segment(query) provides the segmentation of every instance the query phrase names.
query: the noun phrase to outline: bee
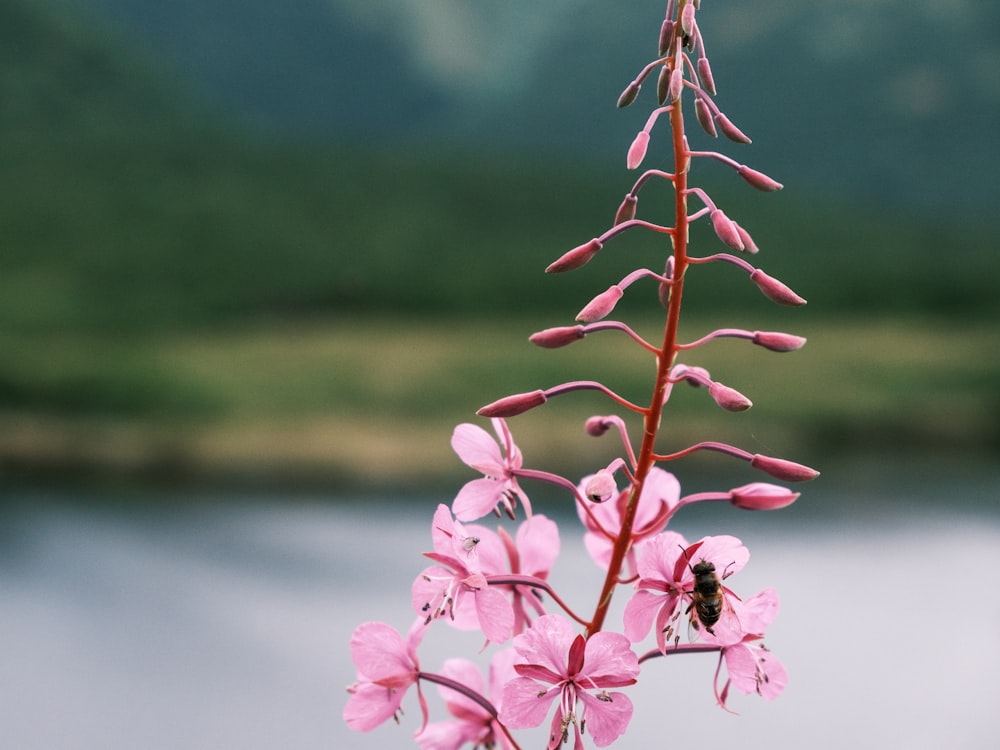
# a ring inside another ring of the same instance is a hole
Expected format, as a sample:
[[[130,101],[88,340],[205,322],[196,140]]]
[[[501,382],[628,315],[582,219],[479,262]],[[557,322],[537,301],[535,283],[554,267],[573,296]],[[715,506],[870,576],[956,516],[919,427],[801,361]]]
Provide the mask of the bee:
[[[728,567],[720,578],[713,563],[704,558],[689,566],[694,578],[692,589],[685,592],[690,596],[691,602],[684,614],[688,614],[694,609],[694,616],[690,618],[689,636],[695,641],[700,624],[709,633],[714,635],[716,626],[721,621],[727,630],[739,631],[739,620],[730,603],[724,594],[725,588],[721,582],[729,576]]]

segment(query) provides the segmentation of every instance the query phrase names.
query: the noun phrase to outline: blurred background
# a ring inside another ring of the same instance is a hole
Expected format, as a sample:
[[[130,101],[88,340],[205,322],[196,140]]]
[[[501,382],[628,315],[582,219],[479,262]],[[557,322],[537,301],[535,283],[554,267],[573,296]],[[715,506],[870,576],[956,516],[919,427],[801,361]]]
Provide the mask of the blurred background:
[[[570,321],[587,300],[637,266],[662,266],[662,242],[630,232],[583,270],[553,278],[542,271],[556,256],[604,231],[633,182],[624,153],[653,105],[652,81],[628,110],[616,109],[617,96],[654,54],[664,0],[619,5],[588,0],[473,2],[469,0],[0,0],[0,490],[0,669],[6,677],[0,719],[16,747],[404,747],[420,713],[412,702],[404,726],[353,736],[339,720],[353,674],[345,643],[357,622],[374,616],[406,629],[410,578],[419,571],[431,512],[471,476],[449,449],[451,429],[495,397],[575,379],[600,379],[636,402],[647,398],[649,363],[621,336],[595,337],[554,353],[529,346],[531,332]],[[810,301],[798,311],[774,307],[734,269],[701,267],[688,278],[684,334],[692,340],[720,325],[798,333],[811,341],[800,353],[777,356],[729,341],[699,350],[690,360],[750,396],[754,410],[725,415],[698,392],[677,391],[669,412],[669,447],[711,438],[818,466],[824,473],[782,518],[693,512],[684,533],[745,535],[765,586],[775,586],[787,601],[772,643],[794,676],[785,704],[745,703],[746,720],[719,715],[708,691],[714,662],[675,682],[686,717],[708,705],[704,720],[671,730],[696,741],[704,721],[754,747],[774,744],[774,726],[812,727],[812,747],[871,746],[917,714],[903,738],[908,747],[983,747],[995,724],[981,703],[1000,660],[1000,594],[980,580],[1000,563],[999,231],[995,222],[1000,164],[1000,6],[968,0],[797,3],[791,0],[710,0],[698,14],[724,110],[755,142],[743,147],[690,132],[693,148],[719,149],[786,184],[780,194],[756,194],[717,162],[698,162],[695,179],[760,245],[759,265]],[[555,402],[512,423],[528,465],[580,477],[618,455],[614,442],[584,436],[582,420],[609,407],[595,395]],[[716,457],[684,461],[675,468],[686,490],[722,489],[759,478]],[[619,307],[623,317],[654,339],[659,324],[648,285],[637,284]],[[590,570],[570,524],[563,578],[586,602]],[[566,498],[531,486],[536,510],[571,520]],[[639,212],[654,222],[668,193],[645,189]],[[942,657],[972,635],[981,660]],[[699,254],[722,247],[701,225],[691,235]],[[667,140],[654,136],[646,164],[666,158]]]

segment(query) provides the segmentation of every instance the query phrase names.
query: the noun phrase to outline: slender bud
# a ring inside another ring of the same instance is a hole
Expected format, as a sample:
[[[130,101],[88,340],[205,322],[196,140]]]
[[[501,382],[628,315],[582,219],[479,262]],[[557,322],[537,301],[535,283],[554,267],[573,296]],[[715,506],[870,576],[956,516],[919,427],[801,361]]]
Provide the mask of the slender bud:
[[[728,411],[735,412],[745,411],[752,406],[752,402],[745,396],[734,389],[717,382],[712,382],[709,386],[708,391],[711,396],[719,406]]]
[[[693,3],[687,3],[682,10],[680,19],[681,23],[681,27],[685,35],[692,35],[695,27],[695,7]]]
[[[590,241],[573,249],[562,256],[546,268],[546,273],[558,273],[577,269],[585,265],[598,252],[602,249],[603,244],[599,239],[595,238]]]
[[[658,54],[662,56],[666,54],[671,49],[674,30],[674,22],[669,18],[664,20],[661,26],[659,41]]]
[[[750,254],[757,254],[759,249],[748,232],[740,225],[736,221],[732,221],[744,245],[744,251]]]
[[[807,340],[806,338],[781,332],[767,332],[755,331],[753,334],[752,343],[763,347],[769,350],[777,352],[788,352],[797,350],[803,347]]]
[[[751,457],[750,465],[778,479],[786,481],[808,481],[818,477],[820,472],[807,466],[783,459],[756,454]]]
[[[575,326],[553,327],[533,334],[529,337],[529,341],[539,347],[553,349],[565,346],[585,338],[586,333],[582,325]]]
[[[669,92],[671,101],[675,101],[680,98],[683,88],[683,83],[684,73],[682,64],[678,64],[676,68],[671,72],[669,87]]]
[[[633,81],[622,93],[619,98],[617,104],[620,109],[628,106],[634,102],[640,90],[641,86],[637,81]]]
[[[764,174],[745,165],[740,165],[737,169],[737,173],[749,184],[759,190],[767,192],[776,191],[782,189],[783,185]]]
[[[793,503],[801,494],[780,486],[766,483],[751,483],[730,491],[731,501],[734,506],[749,510],[774,510],[786,507]]]
[[[585,421],[585,430],[587,434],[593,437],[602,437],[611,427],[611,423],[607,418],[600,416],[592,416]]]
[[[727,217],[721,209],[715,209],[710,212],[710,217],[716,234],[726,245],[735,250],[740,251],[744,250],[744,244],[736,227],[734,222]]]
[[[727,116],[718,111],[715,115],[716,123],[725,136],[734,142],[747,144],[751,143],[751,139],[732,123]]]
[[[709,61],[707,57],[702,56],[698,59],[697,68],[700,81],[705,91],[714,96],[717,92]]]
[[[790,306],[800,306],[806,304],[806,300],[798,295],[783,283],[765,273],[759,269],[755,269],[750,275],[750,279],[755,283],[765,296],[777,303]]]
[[[497,417],[504,418],[518,415],[545,403],[547,398],[543,390],[535,390],[502,398],[479,409],[477,415],[490,418]]]
[[[669,305],[672,292],[672,284],[660,283],[657,290],[659,300],[664,309],[669,309]],[[674,257],[671,253],[665,264],[664,276],[669,279],[673,280],[674,262]]]
[[[639,132],[629,148],[627,156],[627,169],[636,169],[641,163],[646,153],[650,137],[650,133],[644,130]]]
[[[614,226],[635,218],[637,201],[637,197],[630,192],[624,198],[616,213],[614,220]]]
[[[700,95],[695,100],[695,114],[698,122],[706,133],[715,139],[718,134],[710,108]]]
[[[598,503],[602,503],[616,496],[618,492],[616,483],[613,474],[605,468],[597,472],[586,480],[582,489],[585,495],[591,502]]]
[[[670,93],[671,74],[671,70],[668,65],[663,65],[660,70],[657,82],[657,100],[660,106],[664,105]]]
[[[589,302],[576,316],[576,320],[582,323],[592,323],[603,319],[613,310],[618,300],[621,299],[624,293],[621,287],[617,284],[611,286],[604,292],[598,295]]]

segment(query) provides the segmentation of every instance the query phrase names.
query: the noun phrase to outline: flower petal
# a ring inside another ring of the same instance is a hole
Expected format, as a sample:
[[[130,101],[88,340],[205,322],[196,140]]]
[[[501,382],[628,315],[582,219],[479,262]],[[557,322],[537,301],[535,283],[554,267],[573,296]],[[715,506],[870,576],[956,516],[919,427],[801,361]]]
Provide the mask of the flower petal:
[[[373,682],[397,682],[402,680],[401,684],[408,684],[414,681],[412,676],[414,666],[409,657],[406,644],[399,632],[385,623],[377,622],[367,622],[358,626],[353,633],[350,643],[352,658],[360,674],[365,678]]]
[[[476,425],[469,423],[463,423],[455,427],[451,440],[451,446],[460,459],[467,465],[488,476],[498,477],[503,475],[505,467],[500,449],[493,437],[483,429]]]
[[[485,477],[469,481],[462,487],[452,504],[452,509],[457,519],[461,521],[474,521],[491,513],[501,499],[505,485],[505,481]]]
[[[406,690],[390,688],[370,683],[364,683],[351,688],[352,693],[343,713],[343,717],[348,726],[355,731],[367,732],[376,728],[394,715],[398,709]]]
[[[605,747],[611,744],[626,731],[633,712],[633,705],[627,696],[621,692],[601,693],[600,698],[585,691],[580,691],[579,697],[586,707],[586,728],[593,738],[596,747]]]
[[[557,689],[543,690],[539,683],[527,677],[518,677],[505,684],[502,702],[499,712],[499,721],[510,729],[521,729],[539,726],[545,718],[553,701],[561,692]]]

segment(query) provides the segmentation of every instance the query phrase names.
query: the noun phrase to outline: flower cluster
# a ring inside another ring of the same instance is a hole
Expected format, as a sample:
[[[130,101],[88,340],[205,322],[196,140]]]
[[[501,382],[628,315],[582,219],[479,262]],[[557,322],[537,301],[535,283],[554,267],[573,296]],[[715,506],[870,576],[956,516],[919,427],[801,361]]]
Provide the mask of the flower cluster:
[[[749,144],[749,138],[717,107],[715,84],[698,20],[701,0],[668,0],[657,55],[622,92],[619,107],[635,102],[645,81],[657,72],[657,105],[626,153],[626,167],[637,170],[647,158],[655,133],[668,139],[672,166],[642,172],[620,205],[609,229],[558,258],[546,268],[551,274],[577,270],[595,259],[618,234],[635,229],[666,236],[663,271],[638,268],[593,298],[576,316],[576,324],[539,331],[530,340],[545,349],[567,346],[601,331],[623,332],[654,360],[656,371],[648,405],[636,405],[597,381],[574,381],[507,396],[479,409],[478,416],[490,418],[493,434],[475,424],[459,424],[452,436],[453,451],[478,474],[461,488],[450,505],[438,505],[431,524],[430,564],[416,576],[410,589],[414,621],[406,638],[383,622],[359,625],[350,644],[358,673],[343,715],[350,727],[365,732],[398,715],[404,695],[414,687],[424,720],[414,739],[423,750],[456,750],[461,747],[518,749],[513,731],[548,724],[548,750],[572,741],[574,749],[609,746],[625,733],[634,710],[626,690],[667,656],[715,653],[714,696],[725,709],[731,689],[772,699],[781,693],[788,679],[783,664],[763,644],[779,605],[773,588],[746,595],[735,582],[751,554],[733,535],[709,535],[692,542],[669,527],[674,515],[692,503],[723,501],[746,510],[775,510],[793,503],[800,493],[764,480],[725,490],[684,495],[677,477],[662,467],[698,451],[712,451],[741,461],[781,482],[802,482],[818,476],[815,470],[787,459],[752,453],[726,443],[705,440],[669,453],[661,452],[661,416],[676,385],[704,389],[715,404],[732,413],[751,408],[750,399],[697,364],[681,361],[720,338],[740,339],[773,352],[792,352],[804,346],[804,338],[783,332],[721,328],[688,343],[677,338],[684,285],[688,272],[703,264],[722,263],[738,267],[769,300],[792,307],[806,303],[794,291],[744,258],[759,251],[748,231],[722,211],[704,188],[690,184],[693,161],[707,159],[721,162],[756,190],[775,191],[783,186],[766,175],[718,152],[691,150],[685,128],[683,102],[692,102],[695,120],[708,136]],[[641,442],[631,440],[626,418],[617,414],[592,416],[584,426],[590,436],[616,435],[621,454],[578,481],[526,465],[506,420],[578,390],[597,390],[641,426]],[[584,544],[599,572],[592,611],[575,612],[547,579],[561,551],[558,524],[532,508],[525,486],[541,482],[560,488],[577,509]],[[478,632],[491,656],[486,682],[473,661],[449,658],[438,672],[423,671],[416,654],[425,631],[443,626]],[[662,343],[651,343],[624,322],[608,319],[634,282],[652,280],[665,314]],[[666,224],[637,218],[640,192],[652,180],[668,183],[675,198]],[[689,253],[689,225],[706,220],[725,249],[696,256]],[[430,723],[422,683],[436,683],[451,719]],[[622,623],[609,622],[611,601],[626,596]],[[490,515],[517,523],[516,529],[482,526],[481,519]]]

